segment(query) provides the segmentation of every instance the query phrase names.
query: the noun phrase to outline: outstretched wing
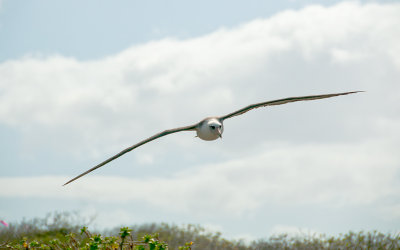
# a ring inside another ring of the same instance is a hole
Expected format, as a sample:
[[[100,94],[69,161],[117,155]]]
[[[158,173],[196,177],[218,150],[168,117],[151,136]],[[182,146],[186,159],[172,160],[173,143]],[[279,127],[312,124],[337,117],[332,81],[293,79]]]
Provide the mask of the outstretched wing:
[[[101,167],[119,157],[146,143],[164,136],[170,134],[182,131],[186,131],[193,130],[196,128],[197,124],[189,126],[188,126],[171,129],[158,133],[142,141],[132,146],[127,148],[119,153],[113,156],[99,164],[85,172],[79,175],[67,182],[62,186],[64,186],[87,174]]]
[[[314,100],[328,98],[343,95],[351,94],[360,92],[364,92],[362,91],[354,91],[352,92],[348,92],[331,94],[317,95],[306,96],[296,97],[292,97],[281,99],[270,101],[258,103],[250,105],[231,113],[224,116],[219,117],[219,119],[225,120],[226,119],[239,115],[243,114],[251,110],[256,108],[268,106],[279,105],[288,103],[292,102],[303,101]]]

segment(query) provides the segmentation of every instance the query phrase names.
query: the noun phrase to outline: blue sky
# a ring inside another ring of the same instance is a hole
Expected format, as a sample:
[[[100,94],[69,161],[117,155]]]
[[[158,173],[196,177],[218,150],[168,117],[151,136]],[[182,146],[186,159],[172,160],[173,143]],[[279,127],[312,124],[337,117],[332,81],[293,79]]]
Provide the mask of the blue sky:
[[[331,234],[353,230],[367,230],[396,231],[400,224],[400,159],[398,152],[400,137],[398,130],[400,123],[399,97],[400,62],[397,56],[400,52],[400,5],[393,1],[228,1],[192,3],[185,1],[155,2],[121,1],[111,3],[107,1],[0,1],[0,147],[2,151],[0,183],[0,219],[10,222],[43,215],[52,211],[79,211],[85,216],[96,215],[95,228],[151,222],[197,223],[222,232],[227,237],[253,239],[279,232],[318,232]],[[320,101],[299,103],[257,110],[226,121],[223,139],[211,142],[199,141],[191,132],[170,135],[136,150],[66,187],[60,186],[67,180],[136,142],[165,129],[194,123],[207,116],[225,114],[252,103],[292,96],[348,91],[366,89],[365,93]]]
[[[83,60],[100,58],[120,51],[133,45],[169,37],[173,37],[183,39],[203,35],[224,27],[229,28],[257,18],[265,18],[287,9],[298,9],[314,3],[329,6],[340,1],[312,1],[306,0],[292,1],[249,1],[245,3],[241,1],[203,1],[199,2],[175,0],[166,2],[160,1],[119,1],[115,3],[107,1],[19,1],[3,1],[0,18],[1,22],[0,34],[2,38],[0,42],[0,47],[4,48],[0,56],[0,61],[21,57],[27,54],[58,54]]]

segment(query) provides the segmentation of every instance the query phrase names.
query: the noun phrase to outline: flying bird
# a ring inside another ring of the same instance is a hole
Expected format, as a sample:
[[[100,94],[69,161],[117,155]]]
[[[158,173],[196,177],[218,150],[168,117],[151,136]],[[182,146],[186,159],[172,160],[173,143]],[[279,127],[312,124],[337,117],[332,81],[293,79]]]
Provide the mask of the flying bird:
[[[298,97],[292,97],[270,101],[263,102],[252,104],[233,112],[223,116],[208,117],[195,124],[187,126],[181,127],[165,130],[152,136],[133,145],[125,149],[119,153],[113,156],[90,169],[65,183],[64,186],[89,173],[97,169],[114,160],[138,147],[143,145],[149,142],[159,138],[170,134],[179,132],[184,131],[196,131],[197,137],[203,140],[210,141],[222,138],[222,134],[224,129],[223,123],[225,119],[231,118],[235,116],[241,115],[253,109],[269,106],[285,104],[291,102],[315,100],[356,93],[364,91],[354,91],[348,92],[329,94],[317,95],[304,96]]]

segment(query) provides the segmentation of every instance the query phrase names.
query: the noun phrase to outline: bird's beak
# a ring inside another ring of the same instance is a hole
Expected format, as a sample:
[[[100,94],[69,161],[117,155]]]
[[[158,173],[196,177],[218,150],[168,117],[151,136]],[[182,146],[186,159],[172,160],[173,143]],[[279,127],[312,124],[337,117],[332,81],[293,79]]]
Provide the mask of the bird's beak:
[[[222,133],[220,128],[217,128],[218,134],[221,139],[222,139]]]

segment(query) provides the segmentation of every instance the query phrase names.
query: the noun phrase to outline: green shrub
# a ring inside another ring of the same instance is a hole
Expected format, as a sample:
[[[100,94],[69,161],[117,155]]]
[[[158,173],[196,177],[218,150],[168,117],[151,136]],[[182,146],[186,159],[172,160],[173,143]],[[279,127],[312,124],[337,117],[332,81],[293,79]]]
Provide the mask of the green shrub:
[[[210,232],[197,225],[178,226],[163,223],[155,224],[134,225],[129,227],[116,228],[108,231],[91,233],[86,226],[92,221],[85,221],[75,213],[52,213],[42,219],[24,220],[20,223],[10,223],[8,228],[0,228],[0,249],[117,249],[156,250],[174,249],[185,250],[197,249],[202,250],[253,250],[276,249],[400,249],[400,234],[384,234],[376,231],[370,232],[351,232],[337,236],[315,235],[305,235],[291,236],[284,234],[254,241],[248,244],[241,241],[224,239],[219,232]]]

